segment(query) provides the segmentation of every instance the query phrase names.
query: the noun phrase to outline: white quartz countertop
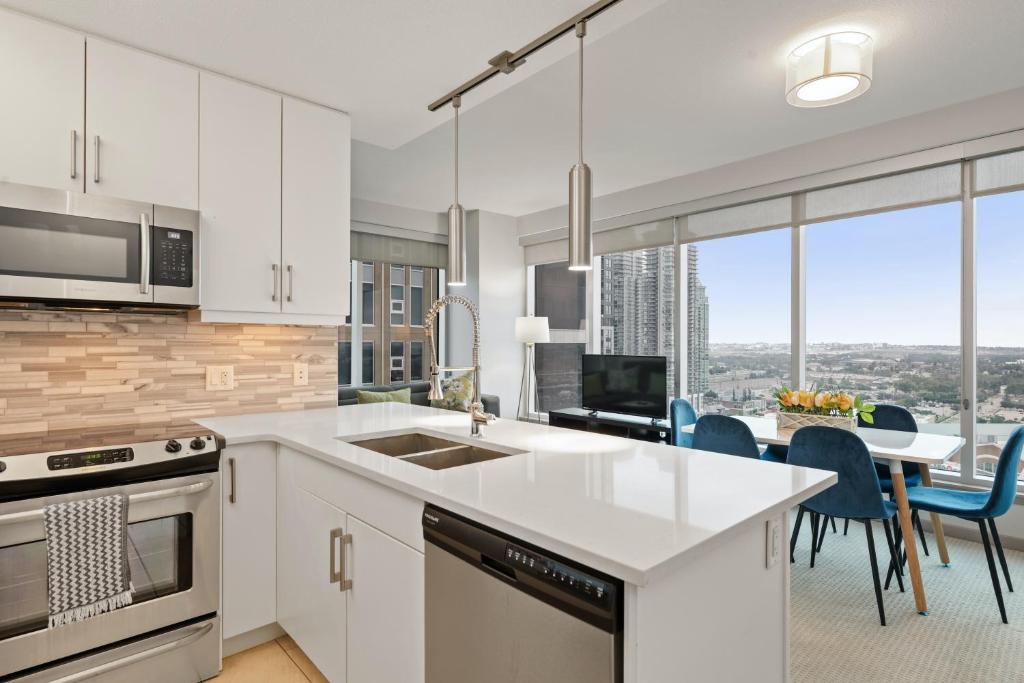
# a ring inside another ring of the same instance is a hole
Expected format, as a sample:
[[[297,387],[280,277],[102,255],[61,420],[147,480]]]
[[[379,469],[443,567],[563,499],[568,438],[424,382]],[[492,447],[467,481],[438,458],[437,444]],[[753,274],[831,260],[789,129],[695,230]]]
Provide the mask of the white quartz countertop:
[[[222,435],[229,446],[260,441],[276,442],[474,520],[637,585],[643,585],[688,559],[687,555],[752,519],[774,515],[836,483],[836,473],[502,419],[484,427],[484,437],[472,442],[528,452],[446,470],[432,470],[355,446],[342,439],[415,428],[469,443],[469,417],[465,414],[406,404],[381,403],[302,411],[202,419],[196,422]]]

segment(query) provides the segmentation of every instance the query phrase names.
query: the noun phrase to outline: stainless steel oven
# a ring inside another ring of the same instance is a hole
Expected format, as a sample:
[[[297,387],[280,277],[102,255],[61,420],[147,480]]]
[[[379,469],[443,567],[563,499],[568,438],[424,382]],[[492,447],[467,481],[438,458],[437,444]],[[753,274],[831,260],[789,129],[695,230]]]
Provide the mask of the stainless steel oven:
[[[219,445],[213,435],[198,435],[188,439],[141,443],[80,450],[0,457],[0,681],[75,681],[79,680],[173,682],[201,680],[216,675],[220,667],[219,584],[220,562],[220,500]],[[132,605],[65,626],[48,629],[47,564],[43,509],[48,504],[116,493],[128,495],[128,547],[133,599]]]
[[[0,299],[10,302],[68,307],[85,305],[191,308],[199,306],[199,212],[66,191],[0,182]]]

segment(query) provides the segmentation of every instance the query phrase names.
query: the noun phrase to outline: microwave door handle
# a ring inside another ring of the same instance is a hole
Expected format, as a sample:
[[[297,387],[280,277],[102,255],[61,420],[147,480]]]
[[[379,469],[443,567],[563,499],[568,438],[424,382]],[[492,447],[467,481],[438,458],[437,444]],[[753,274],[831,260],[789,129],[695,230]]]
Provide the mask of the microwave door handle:
[[[149,294],[151,256],[150,223],[148,215],[143,212],[140,217],[140,293],[145,294]]]
[[[207,490],[213,485],[212,479],[205,478],[196,482],[171,488],[128,495],[129,505],[135,505],[146,502],[150,502],[167,498],[190,495]],[[0,526],[10,524],[41,520],[43,519],[44,513],[42,507],[30,510],[12,513],[0,516]]]

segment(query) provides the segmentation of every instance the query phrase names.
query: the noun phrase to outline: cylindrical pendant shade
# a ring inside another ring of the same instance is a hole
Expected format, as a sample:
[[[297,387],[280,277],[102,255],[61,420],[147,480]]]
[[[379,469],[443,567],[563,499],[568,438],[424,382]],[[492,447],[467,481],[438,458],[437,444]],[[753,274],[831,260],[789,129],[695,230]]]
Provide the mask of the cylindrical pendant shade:
[[[823,36],[802,44],[790,54],[787,65],[786,99],[789,103],[798,107],[821,107],[839,103],[855,98],[867,90],[871,86],[873,68],[872,55],[872,38],[860,32],[843,32]]]
[[[454,203],[448,210],[448,269],[446,274],[449,286],[464,286],[466,282],[466,256],[465,233],[465,212],[462,206]]]
[[[592,265],[591,213],[592,192],[591,169],[584,163],[578,163],[570,170],[569,181],[569,270],[590,270]]]

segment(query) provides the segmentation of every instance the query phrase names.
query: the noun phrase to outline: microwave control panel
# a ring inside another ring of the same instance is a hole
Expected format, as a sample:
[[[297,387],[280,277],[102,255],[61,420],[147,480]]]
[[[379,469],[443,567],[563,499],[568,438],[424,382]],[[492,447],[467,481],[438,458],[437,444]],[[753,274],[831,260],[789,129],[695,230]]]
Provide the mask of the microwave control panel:
[[[194,235],[192,231],[154,226],[152,244],[152,284],[162,286],[193,287],[193,241]]]

